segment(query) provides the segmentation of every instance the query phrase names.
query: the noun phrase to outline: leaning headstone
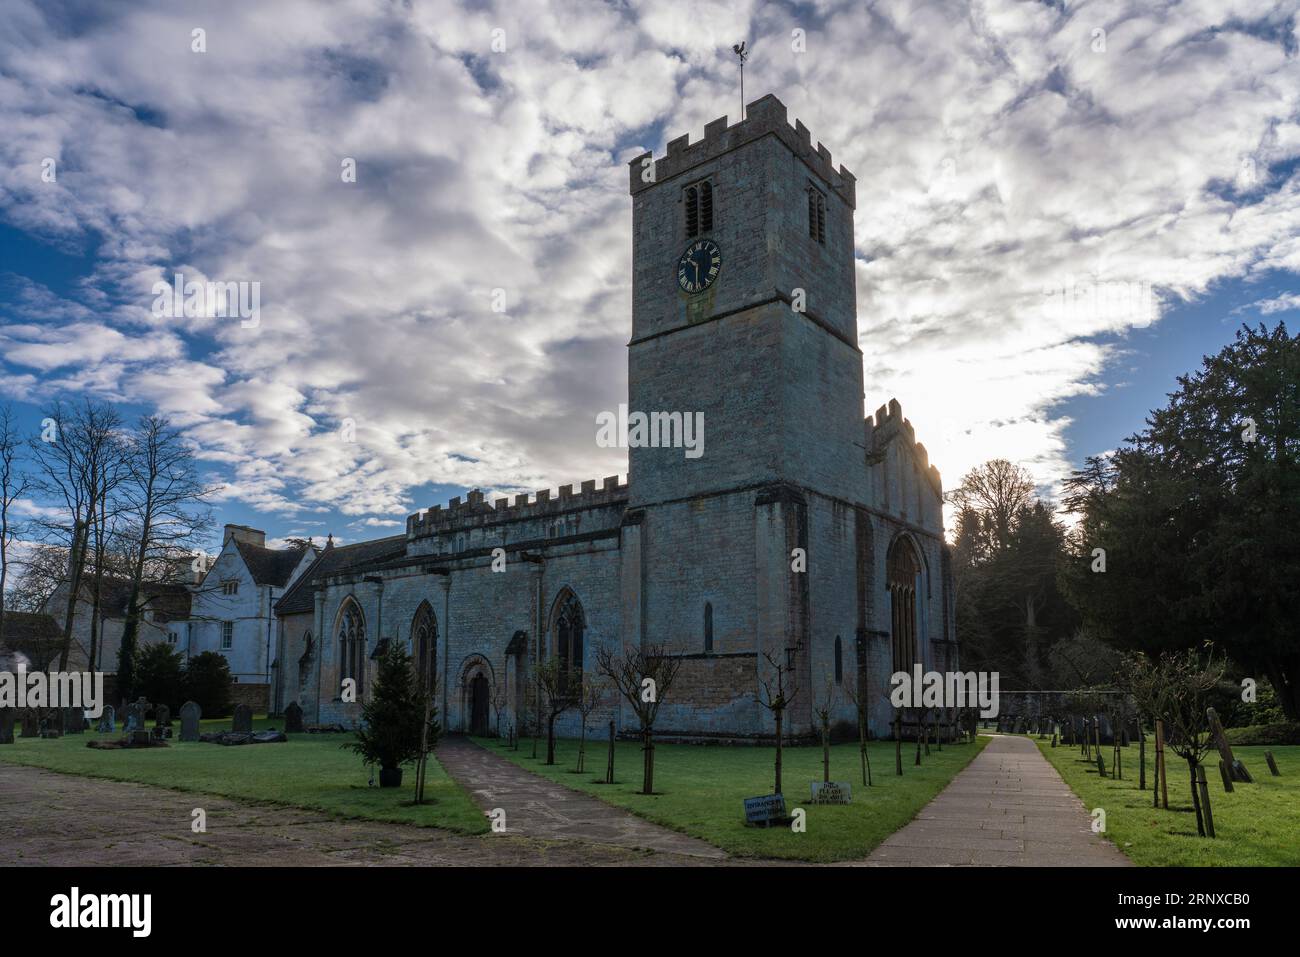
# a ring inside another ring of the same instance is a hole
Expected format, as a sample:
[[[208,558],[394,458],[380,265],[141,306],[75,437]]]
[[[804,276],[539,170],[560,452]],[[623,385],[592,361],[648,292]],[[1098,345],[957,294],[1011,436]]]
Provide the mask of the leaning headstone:
[[[251,733],[252,729],[252,710],[247,704],[239,704],[234,709],[232,724],[232,731],[238,733]]]
[[[116,729],[116,718],[115,709],[110,705],[105,705],[96,727],[96,731],[100,733],[113,733]]]
[[[15,709],[10,707],[0,707],[0,744],[15,744],[15,738],[14,731],[15,723]]]
[[[1265,751],[1264,756],[1271,773],[1274,776],[1280,776],[1280,772],[1273,754],[1271,751]]]
[[[1226,738],[1220,721],[1214,708],[1210,706],[1206,712],[1211,734],[1222,759],[1230,770],[1235,781],[1247,783],[1253,783],[1252,779],[1242,762],[1234,757],[1231,747]]]
[[[199,741],[199,723],[201,716],[201,708],[195,701],[188,701],[181,707],[180,712],[181,727],[180,736],[180,741]]]
[[[295,700],[289,704],[284,711],[285,725],[285,731],[288,733],[304,733],[303,710]]]

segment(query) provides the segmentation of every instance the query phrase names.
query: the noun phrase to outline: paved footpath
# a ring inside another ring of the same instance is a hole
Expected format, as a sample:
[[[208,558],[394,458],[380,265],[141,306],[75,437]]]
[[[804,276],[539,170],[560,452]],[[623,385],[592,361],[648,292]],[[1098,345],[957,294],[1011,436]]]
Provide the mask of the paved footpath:
[[[877,866],[1131,866],[1131,862],[1110,843],[1091,831],[1091,815],[1030,739],[1017,736],[995,736],[980,754],[910,823],[878,846],[865,863]]]
[[[465,788],[485,812],[498,808],[505,810],[507,833],[532,838],[642,849],[700,859],[699,863],[714,863],[726,857],[723,851],[703,841],[663,827],[523,769],[462,736],[449,736],[440,743],[435,756],[446,772]]]

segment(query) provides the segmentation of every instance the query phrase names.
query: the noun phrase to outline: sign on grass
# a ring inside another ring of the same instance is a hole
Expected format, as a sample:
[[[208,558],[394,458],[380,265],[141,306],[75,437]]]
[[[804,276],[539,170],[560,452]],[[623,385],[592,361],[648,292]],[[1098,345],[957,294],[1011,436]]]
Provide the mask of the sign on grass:
[[[765,824],[773,820],[779,820],[787,817],[784,797],[780,794],[770,795],[744,799],[746,823],[751,824]]]
[[[851,804],[851,787],[849,782],[821,782],[813,781],[811,785],[811,803],[816,804]]]

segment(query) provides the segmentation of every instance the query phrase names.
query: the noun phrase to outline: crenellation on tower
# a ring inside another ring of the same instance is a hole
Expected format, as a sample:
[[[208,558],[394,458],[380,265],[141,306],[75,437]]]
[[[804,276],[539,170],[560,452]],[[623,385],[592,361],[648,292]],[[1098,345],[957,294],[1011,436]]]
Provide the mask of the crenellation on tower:
[[[656,160],[650,151],[629,160],[630,193],[634,195],[658,183],[662,183],[698,165],[767,135],[776,135],[834,191],[852,208],[856,208],[856,178],[842,166],[834,168],[830,151],[819,142],[814,149],[808,128],[798,119],[793,127],[788,123],[786,106],[775,95],[769,94],[747,105],[745,120],[728,126],[728,116],[719,117],[705,126],[703,139],[691,144],[688,133],[667,142],[665,155]],[[648,183],[643,176],[647,159],[653,160],[654,178]]]
[[[576,493],[572,484],[560,485],[554,498],[550,489],[539,490],[532,496],[528,493],[498,498],[489,505],[482,491],[476,489],[467,494],[464,501],[458,496],[451,498],[447,506],[434,505],[422,513],[417,512],[407,518],[407,538],[416,538],[506,521],[532,519],[578,510],[624,504],[627,500],[628,484],[617,476],[607,476],[598,488],[596,479],[583,481]]]

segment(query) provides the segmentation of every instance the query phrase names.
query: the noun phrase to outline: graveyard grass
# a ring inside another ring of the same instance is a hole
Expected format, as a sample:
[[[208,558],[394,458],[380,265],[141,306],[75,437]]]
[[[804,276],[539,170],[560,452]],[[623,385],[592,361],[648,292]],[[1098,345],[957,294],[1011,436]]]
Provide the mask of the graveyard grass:
[[[426,805],[413,806],[414,767],[405,768],[402,786],[394,790],[368,786],[369,772],[358,755],[341,747],[351,736],[346,734],[294,734],[284,743],[231,746],[172,740],[167,748],[107,751],[87,748],[88,740],[121,738],[121,734],[100,734],[89,732],[50,740],[16,737],[14,744],[0,748],[0,761],[46,768],[56,772],[154,785],[176,790],[318,810],[340,818],[357,818],[443,828],[463,834],[486,833],[489,824],[467,794],[447,776],[435,759],[429,761],[426,777]],[[202,731],[230,730],[230,718],[201,721]],[[284,728],[281,720],[254,719],[253,729]]]
[[[1123,780],[1111,778],[1112,747],[1103,744],[1108,776],[1100,779],[1095,764],[1084,761],[1078,747],[1050,747],[1050,742],[1037,741],[1040,750],[1090,810],[1102,807],[1106,812],[1106,836],[1138,866],[1300,866],[1300,746],[1258,747],[1234,747],[1234,755],[1245,763],[1255,783],[1234,783],[1234,792],[1225,794],[1218,766],[1219,753],[1212,750],[1204,760],[1216,838],[1198,838],[1187,763],[1171,750],[1166,752],[1169,810],[1153,808],[1151,786],[1154,779],[1154,744],[1148,739],[1146,790],[1138,790],[1138,745],[1122,748]],[[1272,750],[1282,776],[1271,776],[1263,751]]]
[[[584,774],[574,773],[578,746],[577,739],[558,739],[555,766],[545,766],[545,739],[539,742],[537,759],[532,758],[531,739],[521,737],[518,751],[512,751],[498,738],[473,738],[492,754],[512,760],[521,767],[563,785],[589,794],[674,830],[698,837],[734,855],[824,862],[859,859],[908,822],[989,742],[982,736],[973,744],[945,744],[941,752],[933,744],[921,767],[915,767],[915,741],[903,744],[903,777],[896,776],[893,741],[875,741],[868,744],[873,786],[863,787],[858,743],[832,745],[830,779],[851,784],[852,804],[843,806],[810,804],[810,782],[823,780],[821,746],[786,747],[783,752],[783,784],[788,811],[801,806],[807,812],[805,833],[793,833],[789,826],[747,827],[744,821],[743,799],[773,793],[775,749],[771,747],[656,744],[653,795],[638,794],[642,781],[642,755],[640,742],[618,741],[615,750],[615,784],[603,784],[609,739],[588,739]]]

